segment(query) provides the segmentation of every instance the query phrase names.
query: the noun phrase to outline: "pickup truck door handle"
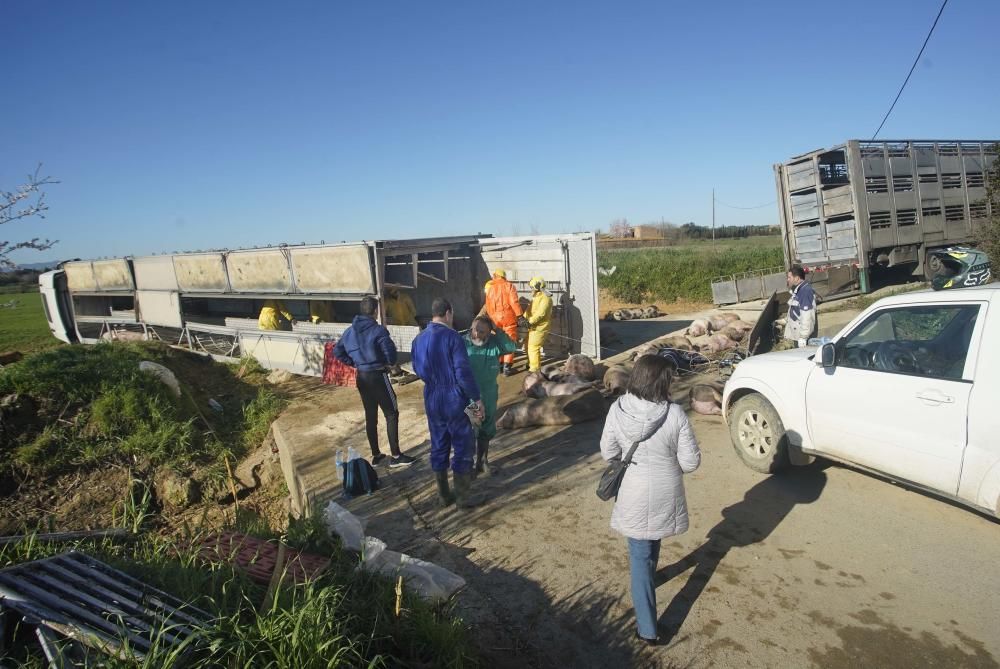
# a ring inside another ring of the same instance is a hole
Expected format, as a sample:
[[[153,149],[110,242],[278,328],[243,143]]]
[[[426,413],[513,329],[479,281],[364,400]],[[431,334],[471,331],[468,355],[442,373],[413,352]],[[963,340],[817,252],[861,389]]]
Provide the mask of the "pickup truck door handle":
[[[929,402],[939,404],[943,403],[948,404],[954,403],[954,399],[952,396],[946,395],[936,390],[920,391],[916,395],[917,398],[925,402]]]

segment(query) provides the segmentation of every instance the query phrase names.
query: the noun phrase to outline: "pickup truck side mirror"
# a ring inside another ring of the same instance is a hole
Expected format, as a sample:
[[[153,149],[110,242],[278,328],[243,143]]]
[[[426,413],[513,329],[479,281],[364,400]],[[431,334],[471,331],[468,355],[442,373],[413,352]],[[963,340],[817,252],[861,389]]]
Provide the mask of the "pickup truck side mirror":
[[[821,356],[822,366],[825,368],[831,368],[835,367],[836,361],[836,348],[834,343],[827,343],[822,346],[821,351]]]

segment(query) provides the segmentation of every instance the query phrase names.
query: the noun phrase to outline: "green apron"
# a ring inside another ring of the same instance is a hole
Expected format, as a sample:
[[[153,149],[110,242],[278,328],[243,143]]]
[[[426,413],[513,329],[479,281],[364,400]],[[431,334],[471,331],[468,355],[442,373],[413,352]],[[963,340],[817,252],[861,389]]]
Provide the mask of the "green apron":
[[[481,438],[492,439],[496,433],[496,413],[498,401],[498,387],[497,378],[500,371],[500,356],[518,351],[517,346],[503,330],[498,330],[487,339],[483,346],[474,346],[468,333],[463,338],[466,346],[473,375],[480,390],[481,397],[485,410],[485,417],[477,436]]]

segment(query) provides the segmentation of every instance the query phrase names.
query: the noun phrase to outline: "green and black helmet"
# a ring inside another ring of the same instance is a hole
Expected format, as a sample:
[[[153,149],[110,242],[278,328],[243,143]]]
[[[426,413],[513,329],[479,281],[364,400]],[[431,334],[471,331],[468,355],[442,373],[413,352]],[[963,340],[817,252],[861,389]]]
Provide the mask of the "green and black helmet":
[[[961,246],[936,249],[930,252],[939,267],[931,282],[932,288],[936,290],[970,287],[984,285],[992,281],[991,264],[986,253],[977,249]]]

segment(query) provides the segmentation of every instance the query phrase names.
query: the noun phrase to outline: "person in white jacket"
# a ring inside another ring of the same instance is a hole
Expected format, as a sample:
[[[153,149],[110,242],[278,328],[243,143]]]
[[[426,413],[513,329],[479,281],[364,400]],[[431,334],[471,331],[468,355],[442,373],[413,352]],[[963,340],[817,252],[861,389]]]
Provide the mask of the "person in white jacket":
[[[609,411],[600,442],[602,457],[606,460],[624,457],[634,443],[638,443],[630,464],[626,469],[611,517],[610,527],[628,539],[631,579],[631,592],[637,620],[637,637],[654,646],[658,640],[654,578],[662,538],[684,533],[688,528],[688,515],[682,476],[698,469],[701,457],[699,448],[686,414],[682,407],[669,401],[668,395],[673,367],[667,359],[652,355],[639,357],[633,369],[626,394],[619,398]]]

